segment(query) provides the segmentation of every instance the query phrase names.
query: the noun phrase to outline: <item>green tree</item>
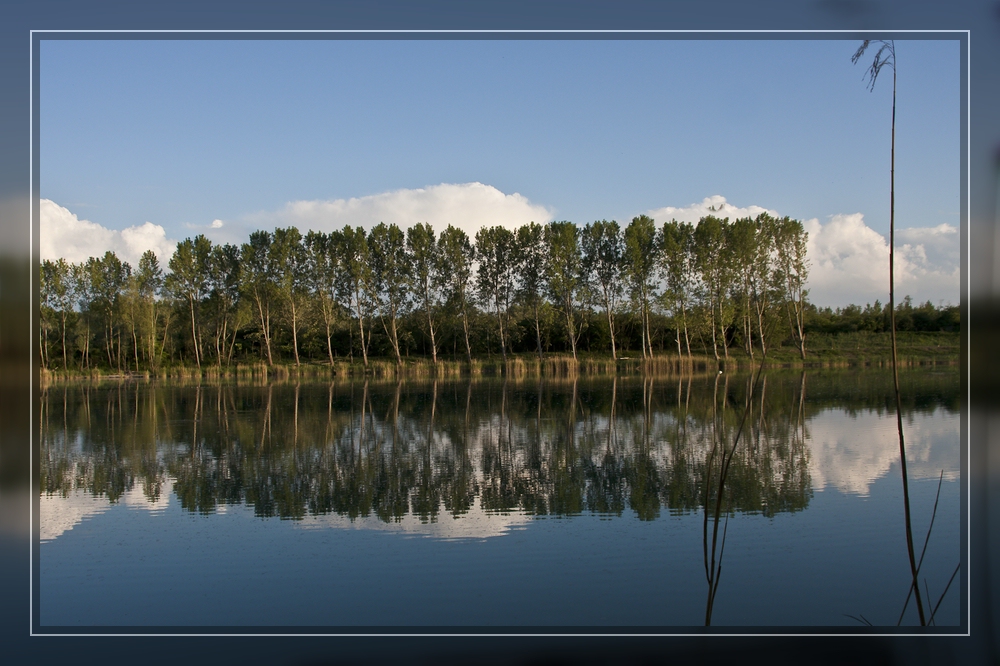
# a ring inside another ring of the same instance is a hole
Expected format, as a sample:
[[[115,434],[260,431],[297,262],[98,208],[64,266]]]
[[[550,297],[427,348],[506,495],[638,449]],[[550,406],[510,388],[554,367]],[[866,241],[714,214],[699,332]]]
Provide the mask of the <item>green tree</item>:
[[[544,241],[544,228],[533,221],[518,228],[516,232],[517,294],[519,299],[532,310],[535,325],[537,353],[540,361],[543,356],[540,320],[540,311],[543,301],[544,274],[548,259],[547,247]]]
[[[338,261],[333,235],[309,230],[304,239],[306,254],[306,274],[309,286],[315,295],[320,308],[324,325],[329,362],[333,366],[334,358],[331,339],[337,304],[337,287]]]
[[[58,319],[63,369],[68,368],[68,358],[66,338],[67,324],[73,308],[73,290],[71,266],[65,259],[61,258],[55,261],[46,260],[41,264],[42,277],[42,293],[41,302],[44,307],[48,307],[54,315]]]
[[[301,235],[297,228],[293,226],[286,229],[278,228],[273,234],[271,247],[272,257],[271,262],[275,269],[275,285],[285,306],[286,314],[292,334],[292,345],[296,366],[300,365],[298,334],[302,305],[307,289],[305,272],[307,263]]]
[[[577,357],[577,343],[583,328],[577,321],[577,306],[579,302],[582,283],[582,261],[578,228],[570,221],[559,221],[546,224],[544,236],[547,254],[546,271],[546,284],[549,295],[562,311],[566,326],[567,335],[575,361]]]
[[[439,239],[439,259],[440,263],[439,274],[448,300],[454,302],[462,318],[465,345],[468,363],[472,361],[468,319],[469,297],[472,275],[472,267],[476,257],[475,249],[466,233],[450,224],[442,233]]]
[[[734,273],[731,263],[731,251],[727,244],[729,222],[728,218],[722,219],[712,216],[706,216],[700,220],[694,231],[694,260],[702,288],[707,297],[709,309],[709,322],[712,333],[713,352],[715,359],[719,360],[718,345],[721,337],[724,355],[728,360],[728,346],[726,336],[726,331],[733,318],[733,310],[729,295]]]
[[[654,220],[646,215],[634,217],[624,233],[624,269],[631,289],[633,301],[638,311],[642,326],[642,349],[644,359],[652,356],[652,348],[650,328],[650,300],[655,291],[656,255],[656,230]]]
[[[91,282],[91,273],[88,266],[94,259],[90,259],[86,262],[71,265],[71,290],[80,312],[80,316],[77,321],[77,328],[75,334],[76,347],[80,350],[80,369],[90,368],[90,343],[92,336],[92,323],[93,317],[91,305],[94,297]]]
[[[277,269],[273,264],[274,254],[271,250],[272,236],[268,231],[258,230],[250,234],[249,242],[242,244],[240,252],[241,271],[240,280],[241,292],[254,304],[269,366],[273,364],[273,358],[271,340],[271,317],[277,295],[275,285]]]
[[[141,256],[135,276],[140,302],[144,312],[142,329],[144,334],[144,345],[146,349],[148,363],[151,368],[157,367],[157,359],[155,346],[157,313],[156,308],[156,298],[164,287],[164,276],[157,257],[151,250],[147,250]]]
[[[438,305],[439,299],[438,290],[441,280],[438,272],[441,265],[438,245],[433,228],[427,223],[419,223],[409,228],[406,233],[406,245],[412,266],[411,285],[414,295],[421,303],[425,312],[433,362],[437,365],[437,344],[435,334],[434,312]]]
[[[122,262],[113,251],[107,251],[102,259],[89,258],[86,265],[90,278],[92,300],[90,305],[92,309],[96,306],[103,325],[103,331],[109,367],[117,368],[120,373],[122,367],[121,328],[118,324],[118,315],[124,291],[131,273],[131,268],[127,262]],[[117,348],[114,342],[117,334]]]
[[[666,287],[664,295],[668,297],[677,319],[676,337],[678,356],[681,356],[681,334],[682,330],[688,358],[691,359],[691,352],[687,311],[693,296],[696,273],[694,250],[694,227],[689,223],[682,223],[672,220],[663,225],[659,239],[659,254]]]
[[[776,222],[775,241],[777,273],[784,289],[784,301],[793,340],[798,344],[802,360],[806,359],[805,336],[805,308],[808,291],[805,287],[808,275],[807,245],[808,235],[801,223],[786,216]]]
[[[405,250],[405,236],[397,225],[381,223],[373,228],[368,237],[369,262],[374,290],[372,296],[378,307],[378,311],[381,322],[395,354],[397,365],[402,363],[397,321],[408,305],[409,299],[407,284],[411,268],[409,259]]]
[[[167,289],[177,297],[188,301],[191,320],[192,345],[196,366],[201,367],[201,339],[196,320],[196,311],[205,293],[208,280],[208,268],[211,250],[211,241],[203,235],[198,235],[193,240],[189,238],[179,243],[168,263],[170,272],[166,280]]]
[[[46,260],[39,267],[39,349],[41,368],[47,369],[47,351],[49,334],[56,315],[52,303],[54,299],[52,294],[51,281],[49,277],[51,262]]]
[[[230,360],[238,329],[237,323],[234,319],[239,305],[241,267],[240,248],[232,244],[213,245],[209,259],[209,280],[207,286],[213,307],[215,324],[214,336],[217,364],[221,366],[224,357]],[[229,352],[225,351],[228,342]]]
[[[336,249],[338,272],[338,291],[343,302],[347,304],[347,309],[355,311],[358,321],[360,343],[364,366],[368,368],[368,347],[371,336],[371,326],[369,326],[366,339],[365,318],[372,319],[372,302],[370,296],[373,290],[372,283],[372,274],[369,263],[369,248],[366,234],[360,226],[356,230],[347,224],[342,231],[331,234],[331,244]],[[351,353],[353,358],[353,343]]]
[[[479,261],[477,276],[477,289],[481,302],[487,307],[492,307],[498,323],[502,360],[506,361],[507,333],[510,304],[514,293],[515,275],[514,277],[516,243],[514,234],[503,226],[482,228],[477,232],[475,254]]]
[[[609,222],[602,220],[585,226],[581,235],[583,258],[583,271],[590,281],[596,284],[607,317],[611,340],[611,348],[613,359],[617,360],[615,317],[623,289],[622,278],[624,243],[620,227],[616,221]]]

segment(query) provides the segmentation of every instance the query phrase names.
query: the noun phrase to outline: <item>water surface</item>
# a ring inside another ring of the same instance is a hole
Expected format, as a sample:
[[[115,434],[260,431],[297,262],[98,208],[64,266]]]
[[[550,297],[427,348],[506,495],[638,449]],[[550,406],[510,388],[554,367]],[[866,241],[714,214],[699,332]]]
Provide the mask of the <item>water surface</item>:
[[[910,583],[891,375],[883,371],[767,371],[755,387],[745,374],[668,379],[634,377],[503,381],[278,383],[258,386],[143,384],[53,386],[41,393],[39,615],[41,626],[308,627],[658,628],[669,631],[702,625],[752,627],[834,626],[897,625]],[[957,371],[920,369],[902,373],[911,507],[919,557],[941,479],[940,499],[920,576],[936,603],[960,559],[959,379]],[[934,624],[953,627],[960,622],[961,574],[938,607]],[[912,599],[901,623],[918,623]]]

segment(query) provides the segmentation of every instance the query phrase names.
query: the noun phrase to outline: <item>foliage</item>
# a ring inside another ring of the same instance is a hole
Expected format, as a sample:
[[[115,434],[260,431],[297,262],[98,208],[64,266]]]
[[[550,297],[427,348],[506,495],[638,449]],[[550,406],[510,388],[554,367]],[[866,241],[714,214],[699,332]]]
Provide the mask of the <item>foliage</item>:
[[[649,216],[636,216],[624,230],[616,221],[601,220],[579,227],[567,221],[479,229],[474,242],[461,230],[450,226],[437,237],[429,224],[414,225],[405,233],[395,225],[378,224],[371,232],[349,226],[330,232],[309,231],[303,236],[296,228],[254,231],[243,245],[214,244],[203,235],[181,241],[163,269],[155,254],[146,252],[135,270],[112,253],[77,264],[46,261],[39,266],[40,299],[39,356],[45,369],[159,372],[164,366],[303,363],[334,365],[359,353],[367,367],[370,354],[391,356],[398,364],[412,354],[465,356],[466,360],[515,353],[612,353],[613,357],[665,355],[729,357],[731,346],[753,355],[766,345],[769,353],[789,346],[805,358],[806,340],[814,336],[888,331],[888,309],[880,304],[818,309],[807,301],[806,235],[799,221],[763,215],[731,221],[709,216],[692,225],[670,220],[658,228]],[[896,309],[897,328],[903,332],[959,331],[958,306],[913,305],[908,297]]]

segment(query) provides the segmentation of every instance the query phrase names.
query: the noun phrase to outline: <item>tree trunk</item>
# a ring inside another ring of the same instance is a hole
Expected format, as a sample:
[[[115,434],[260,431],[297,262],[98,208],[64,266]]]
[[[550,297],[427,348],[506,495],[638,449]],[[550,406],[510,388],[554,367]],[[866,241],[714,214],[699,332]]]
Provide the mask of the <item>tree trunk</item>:
[[[40,360],[42,368],[44,369],[46,368],[45,347],[45,342],[44,327],[39,326],[39,346]]]
[[[534,304],[534,317],[536,328],[536,336],[537,350],[539,361],[542,361],[543,356],[541,340],[539,314],[537,298],[536,297]]]
[[[684,330],[685,343],[688,357],[690,362],[691,358],[692,360],[692,355],[690,345],[690,341],[688,332],[688,328],[686,320],[686,311],[683,298],[681,302],[682,315],[682,319]]]
[[[66,316],[64,311],[61,317],[61,334],[62,344],[63,368],[64,370],[68,368],[67,363],[66,340]]]
[[[397,329],[395,313],[393,313],[391,317],[391,338],[396,357],[397,365],[399,367],[402,363],[399,345],[398,334]]]
[[[334,364],[334,359],[332,349],[331,332],[331,328],[329,319],[325,320],[326,338],[328,349],[328,355],[331,366],[331,368]]]
[[[166,343],[169,327],[170,311],[168,310],[165,315],[164,328],[164,334],[162,344],[161,342],[160,356],[158,364],[162,364],[162,356],[164,351],[166,347]]]
[[[467,360],[471,366],[472,361],[471,348],[469,337],[469,333],[467,312],[465,308],[463,308],[463,324],[465,345],[467,353]]]
[[[191,317],[192,331],[192,338],[196,363],[200,369],[200,358],[198,346],[198,342],[195,321],[194,296],[189,294],[189,300]]]
[[[425,293],[424,298],[431,344],[432,358],[433,365],[437,365],[436,342],[434,327],[433,323],[432,308],[427,286],[425,284]]]
[[[501,355],[505,364],[507,359],[506,354],[506,346],[504,332],[503,319],[500,312],[499,303],[497,306],[497,314],[499,331]]]
[[[109,369],[114,367],[114,361],[112,349],[113,341],[113,332],[110,322],[107,329],[106,342],[106,351],[109,363]]]
[[[368,365],[367,350],[365,343],[365,339],[363,323],[363,318],[361,308],[360,295],[356,290],[355,297],[356,306],[359,322],[360,341],[363,358],[364,367],[367,369]]]
[[[652,360],[654,353],[651,336],[652,332],[651,318],[651,314],[647,309],[647,332],[650,351],[650,356]]]
[[[131,327],[133,340],[134,351],[135,365],[137,374],[139,370],[139,361],[138,350],[137,337],[134,323],[134,319]]]
[[[604,291],[604,302],[607,315],[611,340],[612,356],[615,361],[617,360],[616,349],[614,325],[611,305],[610,304],[610,299],[606,288]]]
[[[720,296],[719,300],[720,316],[719,322],[720,328],[720,333],[721,333],[725,359],[728,360],[728,342],[727,342],[725,326],[722,314],[722,299]],[[716,360],[718,360],[718,356],[716,353]],[[714,329],[713,331],[713,337],[714,335]]]
[[[572,353],[574,361],[577,361],[576,340],[576,334],[573,323],[572,308],[571,304],[566,304],[567,331],[571,346]]]
[[[760,344],[762,352],[762,355],[766,355],[766,350],[765,335],[763,327],[763,319],[762,315],[764,307],[763,305],[759,307],[754,306],[757,312],[758,326],[758,330],[760,338]]]
[[[297,341],[297,309],[296,311],[294,300],[290,299],[291,303],[292,319],[293,347],[296,366],[298,367],[300,364]]]
[[[719,357],[717,345],[716,330],[716,324],[718,323],[721,328],[722,323],[721,298],[719,304],[719,319],[717,323],[716,318],[716,301],[715,294],[713,292],[710,296],[711,326],[712,336],[713,352],[715,360],[718,361]]]
[[[799,338],[801,357],[804,361],[806,357],[806,352],[804,338],[805,338],[804,327],[804,304],[801,303],[795,308],[796,322],[799,334]]]
[[[262,303],[262,300],[259,295],[255,291],[255,300],[258,307],[258,311],[261,323],[262,333],[264,338],[269,367],[273,365],[273,360],[270,342],[269,329],[269,311],[266,316],[264,310]]]

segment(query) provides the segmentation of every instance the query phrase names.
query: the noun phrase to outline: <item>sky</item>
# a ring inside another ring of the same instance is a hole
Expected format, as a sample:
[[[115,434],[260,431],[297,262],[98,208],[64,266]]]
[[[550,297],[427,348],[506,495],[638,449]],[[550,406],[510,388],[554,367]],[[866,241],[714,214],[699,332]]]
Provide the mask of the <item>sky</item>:
[[[887,300],[891,71],[885,69],[871,92],[864,75],[871,57],[851,65],[858,40],[607,39],[511,40],[369,39],[253,40],[42,40],[40,54],[40,257],[79,260],[111,249],[133,264],[145,249],[154,249],[164,263],[178,240],[203,233],[215,242],[244,242],[252,229],[296,225],[301,230],[429,222],[439,230],[451,223],[473,233],[482,226],[568,219],[582,225],[602,218],[626,222],[638,214],[693,221],[715,209],[732,218],[765,211],[801,220],[809,232],[810,300],[824,307]],[[960,51],[958,41],[897,41],[896,190],[897,290],[919,302],[959,302],[960,112]]]

